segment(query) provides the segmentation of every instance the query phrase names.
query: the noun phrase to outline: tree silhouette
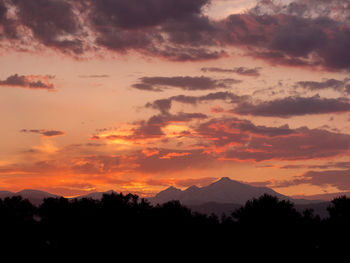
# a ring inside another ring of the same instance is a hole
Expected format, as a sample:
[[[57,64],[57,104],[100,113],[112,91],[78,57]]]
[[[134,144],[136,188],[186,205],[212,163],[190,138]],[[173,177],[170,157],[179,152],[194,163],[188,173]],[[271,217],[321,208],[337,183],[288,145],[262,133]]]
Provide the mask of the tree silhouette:
[[[126,195],[113,193],[104,195],[101,200],[84,199],[46,198],[39,207],[33,206],[30,202],[19,197],[0,199],[0,220],[1,232],[0,247],[2,251],[19,250],[38,255],[49,257],[62,255],[64,253],[72,253],[81,255],[92,252],[132,257],[139,255],[149,255],[153,251],[185,257],[189,254],[200,256],[205,260],[214,254],[219,261],[233,252],[237,255],[245,255],[247,261],[250,255],[271,256],[278,252],[288,253],[292,251],[313,256],[323,256],[331,251],[346,251],[348,242],[341,242],[350,232],[350,199],[343,197],[334,199],[328,209],[330,217],[322,220],[309,210],[299,213],[289,200],[280,200],[275,196],[266,195],[250,200],[230,216],[222,217],[220,221],[216,216],[211,216],[195,213],[178,201],[173,201],[152,207],[146,200],[131,194]]]

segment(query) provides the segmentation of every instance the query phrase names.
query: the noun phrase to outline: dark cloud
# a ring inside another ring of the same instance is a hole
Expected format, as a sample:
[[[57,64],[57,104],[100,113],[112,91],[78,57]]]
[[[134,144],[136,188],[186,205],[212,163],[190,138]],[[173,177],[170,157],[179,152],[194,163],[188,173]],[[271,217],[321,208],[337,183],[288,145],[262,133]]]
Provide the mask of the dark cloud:
[[[288,136],[262,137],[256,136],[250,137],[248,141],[241,147],[236,147],[225,152],[225,159],[248,160],[261,161],[274,159],[281,160],[296,160],[319,159],[332,157],[343,154],[348,154],[350,147],[350,135],[339,133],[335,133],[318,129],[309,129],[305,127],[292,130],[295,133]]]
[[[252,136],[256,136],[257,138],[278,137],[286,137],[294,135],[298,135],[298,132],[289,128],[287,124],[279,127],[270,127],[259,125],[254,124],[248,120],[244,120],[236,118],[222,118],[220,119],[212,119],[206,122],[199,125],[196,129],[198,135],[208,140],[213,142],[217,146],[222,146],[229,145],[233,143],[241,146],[246,144],[250,140]]]
[[[160,100],[156,100],[152,103],[147,103],[144,107],[156,109],[160,111],[160,112],[164,114],[168,113],[171,108],[172,104],[172,99],[158,99]]]
[[[328,163],[316,165],[286,165],[279,167],[282,169],[330,169],[334,168],[339,169],[350,169],[350,162],[328,162]]]
[[[20,87],[32,89],[39,89],[54,90],[54,85],[49,81],[54,77],[50,76],[25,76],[16,74],[11,76],[4,80],[0,80],[0,86]]]
[[[166,99],[162,99],[156,100],[154,102],[145,104],[145,107],[154,109],[158,110],[162,113],[168,113],[171,108],[173,102],[177,102],[185,104],[196,105],[200,103],[212,101],[217,100],[227,101],[229,103],[238,103],[246,100],[249,98],[246,96],[240,96],[230,92],[217,92],[211,93],[205,95],[199,96],[178,95],[170,97]]]
[[[221,20],[215,20],[205,15],[205,7],[211,2],[207,0],[76,0],[14,0],[8,1],[0,0],[0,23],[2,30],[0,37],[8,40],[9,45],[20,50],[33,49],[38,43],[66,54],[81,56],[88,52],[103,49],[119,52],[135,51],[147,56],[159,57],[175,61],[185,61],[217,59],[228,55],[227,48],[234,47],[243,48],[248,55],[281,65],[322,67],[329,70],[341,70],[350,68],[350,53],[347,46],[350,41],[349,3],[345,1],[311,1],[294,0],[287,4],[276,1],[258,1],[257,5],[244,13],[231,15]],[[234,68],[235,73],[250,76],[258,76],[256,69]]]
[[[280,117],[285,118],[293,116],[298,116],[310,114],[320,114],[335,113],[350,112],[350,104],[348,100],[340,98],[336,99],[321,98],[318,96],[304,98],[302,97],[290,97],[263,102],[258,103],[254,104],[248,102],[244,102],[240,104],[234,109],[231,111],[237,114],[244,115],[264,116],[269,117]]]
[[[341,91],[346,90],[347,86],[348,79],[342,80],[330,79],[326,79],[326,80],[318,82],[319,81],[301,81],[296,83],[296,85],[301,87],[312,91],[316,91],[326,89],[332,89],[337,91]]]
[[[0,3],[0,27],[2,30],[2,32],[0,28],[0,40],[3,37],[5,37],[11,40],[14,40],[18,38],[18,36],[16,28],[16,22],[12,19],[8,17],[8,7],[5,0],[1,0]]]
[[[22,26],[27,27],[32,33],[34,38],[46,46],[57,49],[64,53],[82,54],[84,51],[84,44],[83,40],[84,34],[82,27],[79,22],[79,20],[70,1],[66,0],[34,0],[30,1],[22,0],[11,0],[16,7],[18,23]]]
[[[316,6],[315,1],[302,2],[298,0],[294,1],[289,4],[277,4],[277,1],[259,1],[257,6],[245,13],[232,15],[220,21],[214,21],[203,15],[202,9],[208,1],[156,1],[146,0],[142,4],[134,5],[135,0],[126,2],[124,1],[93,1],[89,8],[89,15],[91,23],[98,34],[97,43],[114,50],[135,49],[149,55],[164,57],[168,59],[181,61],[218,58],[226,54],[217,49],[224,47],[235,46],[247,48],[249,55],[269,61],[275,64],[282,64],[296,66],[320,66],[330,69],[350,69],[349,59],[350,55],[347,48],[350,38],[349,24],[345,17],[350,17],[345,11],[340,15],[333,15],[341,10],[348,10],[349,5],[338,1],[321,1]],[[243,68],[236,71],[241,74],[248,73]],[[143,14],[153,14],[147,17]]]
[[[65,132],[57,130],[52,130],[36,129],[23,129],[19,132],[28,133],[36,133],[40,134],[45,137],[54,137],[58,136],[65,135]]]
[[[229,88],[233,84],[240,83],[241,81],[234,79],[229,78],[227,79],[222,79],[218,80],[203,76],[199,77],[179,76],[174,77],[143,77],[139,79],[140,82],[132,85],[132,87],[137,89],[151,91],[162,91],[168,88],[175,87],[180,89],[193,91],[196,90],[212,90],[220,88]]]
[[[294,62],[302,62],[306,65],[311,65],[322,66],[329,69],[349,69],[349,53],[346,48],[346,43],[348,43],[350,38],[349,21],[349,4],[342,1],[304,1],[296,0],[287,5],[277,4],[277,1],[260,1],[258,5],[248,14],[249,20],[241,16],[239,17],[247,30],[243,33],[246,43],[260,48],[264,48],[268,52],[278,52],[286,59],[276,60],[274,62],[285,62],[286,65],[290,57],[292,66]],[[255,34],[260,27],[261,33]],[[250,23],[248,27],[247,20]]]
[[[206,72],[225,73],[234,73],[245,76],[257,77],[260,76],[260,72],[259,72],[261,68],[258,67],[254,68],[238,67],[231,69],[227,69],[215,67],[205,67],[200,69],[202,70],[200,71]]]
[[[190,18],[195,15],[200,15],[202,7],[210,2],[207,0],[134,0],[129,1],[119,0],[91,0],[87,2],[91,3],[89,15],[90,19],[96,27],[114,26],[114,27],[128,30],[145,29],[163,24],[170,20],[180,20]]]
[[[341,191],[346,191],[350,190],[350,168],[345,170],[336,170],[314,171],[309,171],[298,177],[292,180],[286,181],[282,181],[276,184],[276,187],[286,187],[296,185],[304,184],[308,184],[322,187],[331,186],[336,188]]]
[[[97,35],[96,43],[109,49],[120,52],[125,52],[129,50],[136,50],[147,55],[163,57],[170,60],[181,61],[216,59],[226,55],[225,52],[218,50],[209,50],[207,46],[213,46],[216,42],[211,35],[215,30],[212,21],[202,14],[202,8],[210,2],[207,0],[143,0],[145,1],[135,0],[128,1],[118,0],[113,1],[107,0],[98,1],[96,0],[89,0],[87,6],[89,23]]]
[[[223,50],[212,50],[207,48],[199,47],[201,46],[195,48],[191,47],[183,46],[178,47],[170,46],[164,46],[164,48],[156,48],[152,47],[151,49],[146,49],[146,55],[155,56],[167,59],[173,61],[183,62],[192,61],[201,61],[219,59],[223,57],[227,57],[229,55]]]

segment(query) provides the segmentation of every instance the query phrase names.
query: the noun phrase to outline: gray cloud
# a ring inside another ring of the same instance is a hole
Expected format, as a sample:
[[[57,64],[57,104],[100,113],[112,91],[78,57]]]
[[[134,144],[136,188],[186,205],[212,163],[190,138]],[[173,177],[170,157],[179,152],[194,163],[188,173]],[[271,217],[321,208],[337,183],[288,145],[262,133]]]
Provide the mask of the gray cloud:
[[[30,0],[0,0],[0,24],[3,29],[1,33],[2,40],[8,40],[9,45],[14,48],[29,49],[39,44],[68,55],[81,56],[87,53],[105,49],[121,53],[135,51],[147,56],[160,57],[175,61],[185,61],[217,59],[228,55],[227,48],[234,47],[242,47],[246,55],[265,60],[274,64],[283,65],[318,67],[329,70],[342,70],[350,68],[350,54],[347,47],[350,41],[349,2],[344,0],[330,1],[310,1],[294,0],[287,4],[276,1],[258,1],[256,6],[244,13],[231,15],[222,20],[214,20],[204,14],[205,7],[211,2],[207,0],[97,0]],[[256,72],[241,68],[236,68],[235,73],[255,76]]]
[[[307,184],[324,187],[327,186],[337,187],[341,191],[346,191],[350,190],[350,169],[346,169],[344,170],[336,170],[314,171],[309,171],[305,173],[301,176],[292,180],[286,181],[277,182],[276,187],[286,187],[290,186],[303,184]]]
[[[336,99],[321,98],[318,96],[304,98],[302,97],[290,97],[268,101],[258,103],[254,104],[248,102],[244,102],[240,104],[234,109],[231,111],[237,114],[244,115],[264,116],[269,117],[278,117],[287,118],[293,116],[298,116],[310,114],[322,114],[333,113],[350,112],[350,104],[348,100],[340,98]]]
[[[4,80],[0,80],[0,86],[20,87],[32,89],[37,89],[54,90],[54,85],[48,81],[53,78],[55,77],[51,76],[34,76],[34,77],[15,74],[10,76],[6,79]]]
[[[162,113],[170,112],[169,111],[171,108],[173,102],[177,102],[185,104],[196,105],[200,103],[217,100],[227,101],[229,103],[239,103],[248,99],[248,96],[240,96],[230,92],[218,92],[206,94],[207,95],[197,96],[180,95],[169,97],[170,98],[156,100],[150,104],[150,102],[145,105],[145,107],[154,109],[158,110]]]
[[[260,72],[259,72],[261,68],[257,67],[255,68],[237,67],[236,67],[232,69],[228,69],[215,67],[205,67],[200,69],[202,70],[200,71],[206,72],[225,73],[234,73],[245,76],[257,77],[260,76]]]
[[[82,54],[84,51],[84,41],[83,43],[84,32],[71,2],[62,0],[33,0],[29,1],[23,0],[11,0],[17,10],[17,18],[20,25],[28,28],[32,33],[35,39],[46,46],[57,49],[64,53]]]
[[[41,135],[45,137],[53,137],[65,135],[65,132],[57,130],[53,130],[37,129],[23,129],[19,131],[25,133],[36,133]]]
[[[305,127],[294,129],[292,133],[288,136],[277,136],[269,138],[263,138],[258,136],[250,138],[243,146],[228,150],[225,154],[225,158],[231,159],[260,161],[276,159],[277,160],[298,160],[319,159],[333,157],[342,154],[348,154],[350,147],[350,135],[339,133],[335,133],[318,129],[309,129]]]
[[[296,85],[301,87],[312,91],[316,91],[326,89],[332,89],[338,91],[342,91],[347,89],[347,84],[349,80],[349,79],[340,80],[332,79],[326,79],[326,80],[318,82],[319,81],[300,81],[296,83]]]
[[[162,91],[168,88],[174,87],[179,88],[183,90],[195,91],[196,90],[214,90],[220,88],[229,88],[233,84],[239,83],[242,81],[230,78],[226,79],[222,79],[218,80],[203,76],[199,77],[179,76],[175,77],[143,77],[139,79],[140,82],[132,85],[133,88],[142,90],[151,91]]]

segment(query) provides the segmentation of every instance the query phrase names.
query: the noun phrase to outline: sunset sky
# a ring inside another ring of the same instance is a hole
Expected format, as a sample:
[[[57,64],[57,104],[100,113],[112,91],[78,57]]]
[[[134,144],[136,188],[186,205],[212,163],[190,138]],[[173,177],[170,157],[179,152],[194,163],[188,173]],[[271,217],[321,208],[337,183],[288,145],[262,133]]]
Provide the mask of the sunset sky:
[[[266,186],[286,195],[310,195],[350,191],[350,11],[350,1],[344,0],[139,0],[0,0],[0,141],[0,190],[19,191],[23,189],[37,189],[66,196],[71,196],[112,189],[126,193],[130,192],[145,196],[150,196],[171,185],[183,189],[192,185],[204,186],[224,177],[259,186]]]

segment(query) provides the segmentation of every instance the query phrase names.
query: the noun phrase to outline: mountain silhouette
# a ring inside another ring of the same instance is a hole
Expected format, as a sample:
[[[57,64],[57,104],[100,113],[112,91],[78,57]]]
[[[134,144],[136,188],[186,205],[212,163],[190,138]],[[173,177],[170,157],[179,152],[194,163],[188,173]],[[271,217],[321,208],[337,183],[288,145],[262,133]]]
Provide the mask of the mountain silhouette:
[[[314,200],[294,199],[279,193],[267,187],[256,187],[233,180],[227,177],[224,177],[219,180],[205,187],[191,186],[185,190],[178,189],[172,186],[160,192],[153,197],[147,198],[152,205],[161,204],[174,200],[180,201],[181,203],[190,207],[195,207],[199,210],[203,210],[224,211],[230,205],[236,207],[245,204],[245,202],[253,198],[257,198],[265,194],[275,196],[282,200],[289,200],[296,204],[309,204],[322,202],[322,200]],[[38,190],[26,189],[16,193],[8,191],[0,191],[0,198],[19,196],[30,201],[35,205],[40,205],[45,198],[56,197],[61,197],[61,196]],[[80,199],[84,198],[101,199],[104,194],[116,193],[113,189],[105,192],[94,192],[87,194],[78,196],[69,199]]]
[[[7,197],[20,196],[24,199],[28,199],[32,204],[36,205],[40,205],[45,198],[51,198],[49,197],[55,198],[60,196],[56,195],[46,192],[38,190],[26,189],[23,190],[18,192],[2,191],[0,191],[0,198],[2,199]]]
[[[266,187],[256,187],[233,180],[227,177],[224,177],[219,180],[207,186],[203,187],[192,186],[183,191],[172,186],[154,196],[154,197],[147,199],[153,204],[161,204],[173,200],[177,200],[186,205],[198,205],[208,203],[222,203],[239,204],[243,205],[247,201],[253,198],[257,198],[264,194],[267,194],[275,196],[283,200],[289,200],[290,198]]]
[[[70,199],[75,199],[75,198],[79,199],[88,198],[95,199],[97,200],[102,198],[104,194],[113,194],[111,193],[118,194],[113,190],[108,190],[110,191],[102,192],[94,192],[84,195],[78,196]]]

